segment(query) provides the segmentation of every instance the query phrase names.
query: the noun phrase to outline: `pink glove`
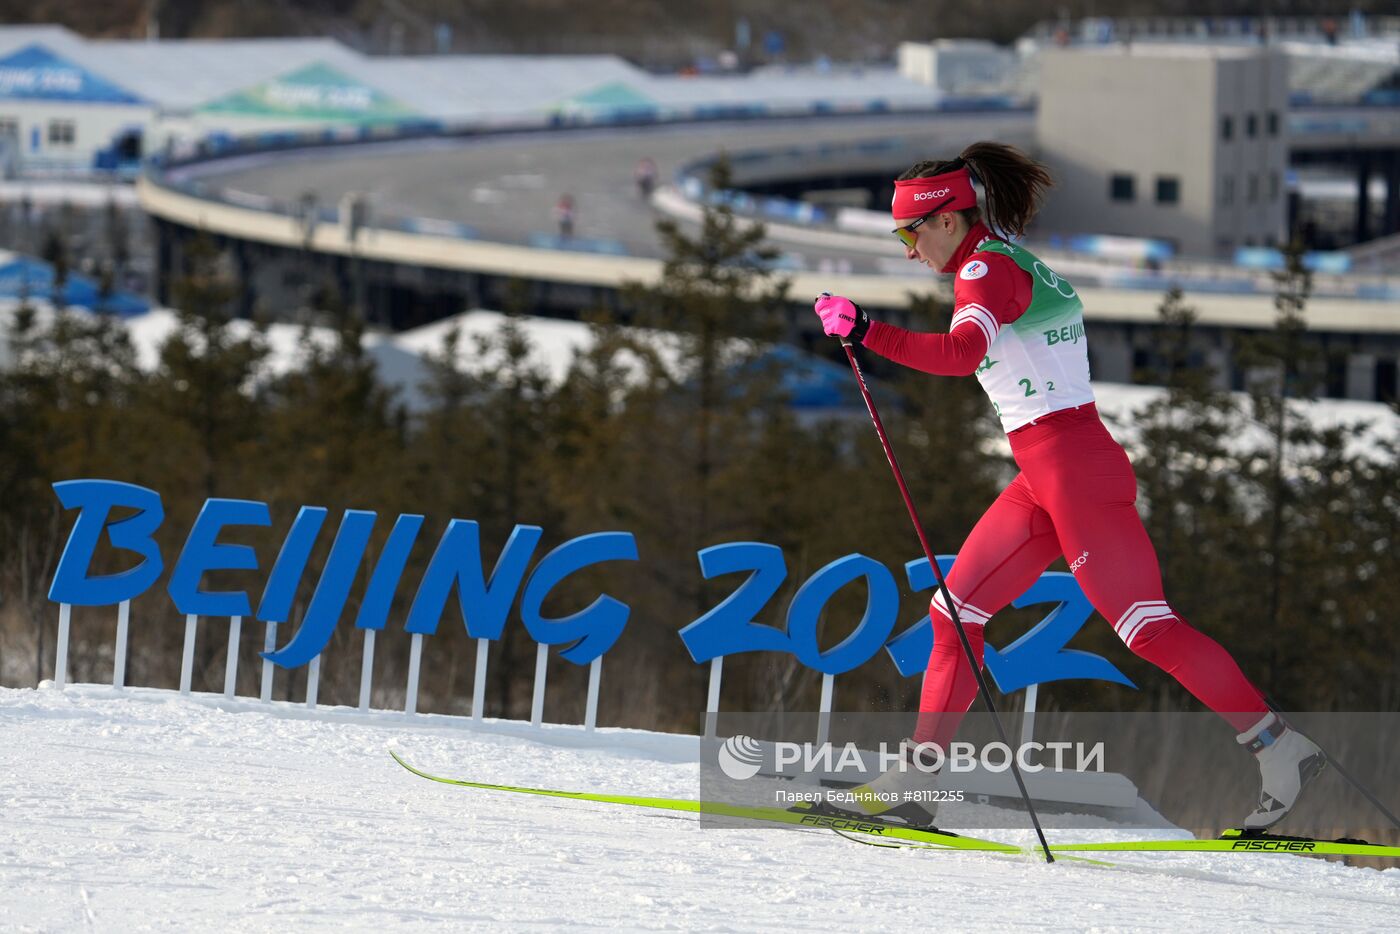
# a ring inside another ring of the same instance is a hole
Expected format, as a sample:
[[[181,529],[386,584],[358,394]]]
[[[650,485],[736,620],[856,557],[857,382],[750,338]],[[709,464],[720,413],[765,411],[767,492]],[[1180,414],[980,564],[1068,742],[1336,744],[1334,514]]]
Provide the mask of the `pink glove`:
[[[862,341],[870,325],[870,319],[860,307],[845,297],[833,296],[829,293],[824,293],[815,300],[814,310],[821,320],[824,331],[828,336],[836,336],[858,344]]]

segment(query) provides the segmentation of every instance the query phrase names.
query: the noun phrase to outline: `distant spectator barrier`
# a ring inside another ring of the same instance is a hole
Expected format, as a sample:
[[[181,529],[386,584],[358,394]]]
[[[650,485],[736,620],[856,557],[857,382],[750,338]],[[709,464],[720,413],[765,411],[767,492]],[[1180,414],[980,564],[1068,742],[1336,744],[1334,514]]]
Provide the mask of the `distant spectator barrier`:
[[[1286,259],[1282,251],[1272,248],[1247,247],[1237,249],[1235,255],[1235,265],[1247,268],[1274,270],[1283,270],[1286,265]],[[1311,251],[1303,254],[1301,260],[1304,267],[1310,271],[1334,274],[1345,274],[1351,270],[1352,260],[1349,254],[1342,252]]]

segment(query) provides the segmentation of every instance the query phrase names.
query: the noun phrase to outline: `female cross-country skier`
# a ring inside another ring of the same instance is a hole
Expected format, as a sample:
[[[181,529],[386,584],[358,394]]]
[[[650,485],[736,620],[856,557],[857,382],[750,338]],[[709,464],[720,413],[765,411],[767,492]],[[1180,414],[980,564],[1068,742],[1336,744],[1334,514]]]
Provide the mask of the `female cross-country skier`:
[[[1255,832],[1273,826],[1291,810],[1302,788],[1326,765],[1317,745],[1281,721],[1223,647],[1183,619],[1164,598],[1158,560],[1136,509],[1136,479],[1128,457],[1101,422],[1092,392],[1081,302],[1073,286],[1029,252],[997,235],[1022,236],[1051,180],[1044,168],[1010,146],[979,141],[950,161],[920,161],[897,179],[891,213],[907,257],[954,278],[955,306],[949,333],[919,333],[873,320],[847,297],[824,295],[814,303],[826,334],[844,338],[905,366],[941,376],[976,376],[990,398],[1020,471],[975,525],[947,577],[947,589],[980,667],[987,621],[1030,586],[1054,559],[1063,556],[1088,599],[1132,651],[1168,672],[1201,702],[1228,721],[1261,767],[1262,789],[1258,806],[1244,824]],[[932,743],[945,750],[978,689],[941,591],[930,604],[935,641],[924,680],[913,744]],[[856,792],[863,811],[929,824],[933,811],[914,802],[891,804],[915,775],[896,767]],[[973,178],[984,189],[985,212],[978,207]]]

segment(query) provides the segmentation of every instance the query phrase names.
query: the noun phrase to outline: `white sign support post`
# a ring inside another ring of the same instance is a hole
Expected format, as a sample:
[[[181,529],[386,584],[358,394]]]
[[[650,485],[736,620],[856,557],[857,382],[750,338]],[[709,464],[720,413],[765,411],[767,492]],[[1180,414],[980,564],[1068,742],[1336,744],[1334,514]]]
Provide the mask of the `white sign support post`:
[[[267,621],[265,625],[265,634],[263,651],[265,656],[262,663],[260,698],[263,702],[271,702],[274,673],[274,665],[266,656],[274,651],[276,646],[276,622]]]
[[[307,688],[305,706],[309,709],[314,709],[317,705],[321,657],[318,653],[309,664],[307,674]]]
[[[723,656],[716,656],[711,662],[705,719],[704,738],[714,738],[716,733],[719,710],[723,663]]]
[[[368,712],[370,702],[376,634],[376,630],[366,628],[363,632],[363,644],[362,667],[358,709],[362,712]]]
[[[417,706],[421,661],[423,633],[414,633],[411,641],[407,688],[404,713],[415,714]]]
[[[1038,683],[1028,685],[1025,691],[1023,718],[1021,736],[1021,744],[1024,748],[1032,741],[1036,708],[1038,697]]]
[[[224,695],[226,699],[233,699],[236,693],[236,685],[242,616],[232,616],[230,620],[224,689]]]
[[[818,747],[824,746],[828,741],[834,689],[834,675],[829,674],[823,674],[819,709],[818,726],[816,742]]]
[[[542,722],[548,654],[548,647],[541,642],[537,647],[537,655],[531,713],[531,725],[538,727]]]
[[[116,643],[114,649],[113,688],[122,689],[124,685],[127,654],[129,627],[130,601],[126,600],[119,603]]]
[[[61,690],[66,686],[67,674],[67,660],[71,623],[71,604],[60,604],[59,628],[56,649],[54,682],[56,687]]]
[[[590,664],[584,725],[585,731],[591,732],[596,729],[597,711],[599,696],[602,657],[598,656]]]
[[[186,616],[186,623],[179,692],[187,696],[191,691],[193,662],[196,637],[198,616],[191,614]]]
[[[472,709],[471,718],[478,722],[483,719],[484,713],[489,644],[489,640],[480,637],[476,642],[475,674],[473,684]]]

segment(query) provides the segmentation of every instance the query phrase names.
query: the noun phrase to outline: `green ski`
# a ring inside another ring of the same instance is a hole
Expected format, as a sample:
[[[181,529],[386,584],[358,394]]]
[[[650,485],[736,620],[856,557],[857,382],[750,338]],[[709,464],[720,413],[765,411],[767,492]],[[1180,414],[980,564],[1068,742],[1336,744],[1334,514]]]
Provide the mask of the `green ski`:
[[[801,827],[841,831],[869,838],[905,841],[926,846],[932,849],[978,851],[1019,855],[1023,853],[1022,847],[976,838],[896,826],[873,821],[868,822],[791,811],[778,807],[754,806],[686,799],[663,798],[543,789],[502,785],[440,777],[423,771],[411,765],[391,749],[390,754],[405,769],[423,778],[446,784],[479,789],[594,802],[785,824]]]
[[[478,789],[743,819],[834,831],[857,842],[888,846],[947,851],[957,850],[1012,855],[1039,855],[1039,849],[946,833],[916,829],[772,807],[743,805],[721,802],[544,789],[503,785],[440,777],[413,767],[391,748],[390,753],[403,768],[419,776],[440,783]],[[1277,853],[1308,856],[1345,855],[1400,859],[1400,848],[1352,840],[1323,841],[1306,838],[1246,834],[1240,831],[1228,831],[1219,839],[1166,840],[1060,844],[1050,846],[1053,853],[1078,862],[1100,862],[1074,854],[1125,852],[1180,852]]]
[[[1359,840],[1318,840],[1310,838],[1251,834],[1236,830],[1229,830],[1218,839],[1198,840],[1129,841],[1102,843],[1061,844],[1052,846],[1052,852],[1218,852],[1241,853],[1278,853],[1307,856],[1342,855],[1400,859],[1400,847],[1374,844]]]

